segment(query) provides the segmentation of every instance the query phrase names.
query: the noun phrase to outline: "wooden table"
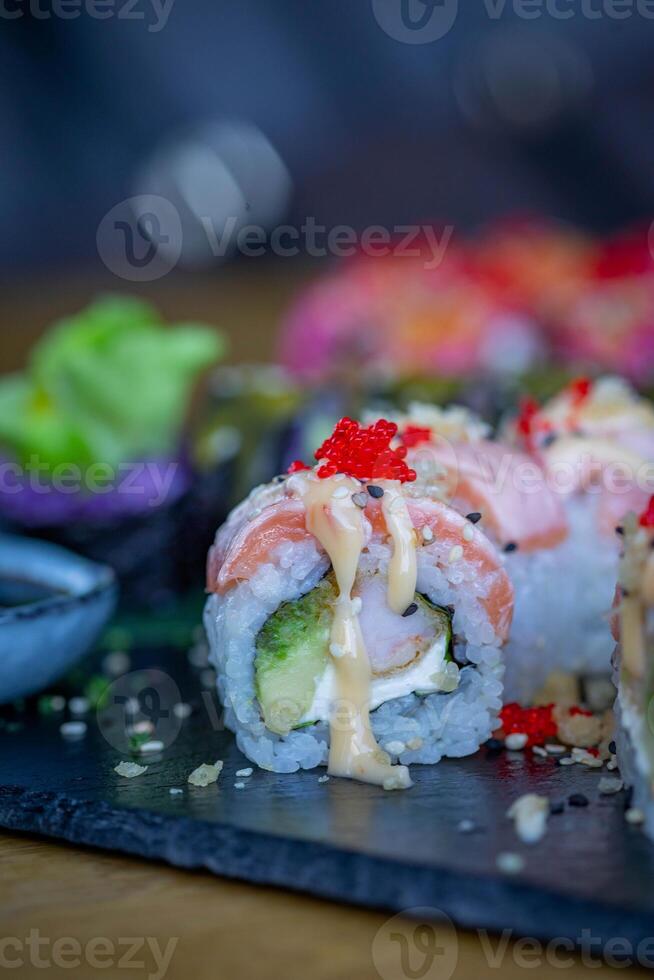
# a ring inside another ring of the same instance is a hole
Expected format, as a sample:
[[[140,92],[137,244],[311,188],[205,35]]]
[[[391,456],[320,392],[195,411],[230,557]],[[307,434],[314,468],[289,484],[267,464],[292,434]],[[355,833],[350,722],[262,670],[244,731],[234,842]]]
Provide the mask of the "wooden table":
[[[152,950],[173,953],[164,976],[173,980],[282,978],[286,980],[363,980],[382,976],[382,980],[408,980],[409,973],[397,964],[403,936],[411,954],[410,974],[423,980],[475,980],[491,974],[503,980],[525,975],[578,977],[585,968],[579,959],[560,950],[558,962],[543,961],[543,950],[524,948],[501,938],[462,932],[438,934],[437,955],[419,953],[424,936],[415,936],[415,922],[406,920],[387,926],[389,915],[329,903],[283,891],[235,883],[203,873],[191,873],[137,860],[10,835],[0,835],[0,972],[24,978],[65,977],[81,980],[91,977],[145,978],[162,975]],[[209,320],[225,327],[230,335],[235,360],[261,360],[274,351],[274,323],[295,287],[308,273],[275,265],[256,270],[243,266],[213,277],[171,277],[147,289],[121,289],[151,296],[169,317]],[[23,364],[27,350],[49,320],[82,306],[98,289],[117,289],[115,280],[89,281],[81,279],[41,283],[38,289],[27,283],[4,287],[0,294],[0,368],[14,370]],[[608,968],[594,970],[597,977]]]

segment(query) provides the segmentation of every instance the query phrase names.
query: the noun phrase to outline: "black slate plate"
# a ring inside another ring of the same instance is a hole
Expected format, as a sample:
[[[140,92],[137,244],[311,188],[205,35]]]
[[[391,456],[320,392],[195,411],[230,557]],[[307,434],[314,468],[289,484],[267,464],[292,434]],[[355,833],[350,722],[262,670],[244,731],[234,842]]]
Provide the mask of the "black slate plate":
[[[113,767],[128,756],[109,745],[92,717],[86,739],[68,744],[59,735],[60,718],[29,714],[21,731],[0,731],[0,826],[162,860],[185,867],[203,867],[221,875],[302,890],[328,898],[394,910],[428,907],[447,913],[460,926],[505,929],[543,939],[563,937],[579,942],[587,929],[602,943],[619,936],[634,945],[654,933],[654,849],[638,829],[624,823],[624,794],[605,798],[598,794],[599,771],[579,766],[563,767],[527,753],[490,753],[485,749],[465,760],[447,760],[434,767],[413,767],[414,788],[399,794],[339,779],[317,782],[324,769],[284,776],[256,770],[243,789],[235,789],[235,771],[249,765],[235,747],[231,733],[218,730],[215,700],[187,667],[183,654],[152,650],[141,655],[141,665],[157,664],[174,677],[184,698],[194,700],[196,709],[163,754],[147,760],[148,772],[132,780],[117,777]],[[536,846],[521,845],[505,813],[512,801],[525,792],[539,792],[558,802],[579,791],[591,800],[588,808],[565,807],[564,813],[551,817],[546,838]],[[200,762],[225,761],[219,784],[202,789],[187,785],[187,776]],[[518,875],[501,874],[495,861],[500,852],[517,852],[525,858],[525,869]],[[479,829],[465,835],[457,828],[461,819],[472,819]],[[170,787],[183,787],[183,794],[171,796]]]

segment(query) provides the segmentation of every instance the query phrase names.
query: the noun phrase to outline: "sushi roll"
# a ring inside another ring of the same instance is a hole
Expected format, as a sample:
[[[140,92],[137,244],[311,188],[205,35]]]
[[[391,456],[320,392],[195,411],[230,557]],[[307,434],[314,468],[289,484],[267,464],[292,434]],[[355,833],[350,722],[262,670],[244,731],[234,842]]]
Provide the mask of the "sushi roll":
[[[470,515],[498,547],[515,592],[515,608],[510,638],[505,650],[505,696],[528,704],[552,672],[609,672],[612,644],[606,617],[613,596],[608,581],[614,575],[616,552],[613,534],[609,551],[598,554],[587,520],[580,520],[566,509],[564,497],[556,492],[541,461],[508,442],[492,437],[491,429],[467,410],[457,407],[443,409],[415,404],[407,415],[394,418],[399,426],[399,438],[407,449],[409,465],[417,471],[417,486],[430,495],[435,493],[464,515]]]
[[[473,752],[492,734],[501,702],[503,667],[501,649],[510,629],[514,594],[498,550],[476,525],[417,485],[404,448],[393,446],[398,427],[382,419],[367,427],[344,418],[315,454],[317,465],[294,464],[289,475],[253,491],[218,532],[208,560],[208,597],[204,618],[226,722],[246,756],[262,768],[285,773],[327,764],[332,774],[373,783],[388,789],[410,786],[408,763],[436,763],[444,756],[463,756]]]
[[[619,558],[619,529],[626,512],[642,510],[654,488],[654,409],[621,378],[607,377],[596,380],[582,377],[573,380],[543,406],[526,398],[517,417],[504,429],[507,438],[544,470],[546,487],[558,498],[568,524],[568,539],[555,557],[551,595],[562,629],[556,653],[548,652],[547,661],[557,655],[557,666],[586,673],[608,672],[612,643],[607,623]],[[563,591],[557,586],[556,578],[567,585]]]
[[[615,656],[615,680],[618,692],[614,708],[616,719],[616,744],[620,772],[625,784],[633,789],[632,806],[644,813],[646,833],[654,840],[654,731],[652,723],[652,698],[654,689],[654,496],[639,517],[632,513],[624,520],[623,535],[624,549],[620,564],[613,623],[617,644]]]

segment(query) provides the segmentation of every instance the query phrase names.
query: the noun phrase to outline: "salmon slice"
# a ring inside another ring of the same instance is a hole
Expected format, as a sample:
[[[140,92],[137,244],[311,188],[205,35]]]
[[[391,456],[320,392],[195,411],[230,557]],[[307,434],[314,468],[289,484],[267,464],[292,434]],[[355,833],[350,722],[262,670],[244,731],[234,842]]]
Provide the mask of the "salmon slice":
[[[273,560],[275,551],[282,543],[315,540],[306,528],[304,504],[296,498],[285,497],[267,506],[250,518],[237,522],[231,534],[211,549],[208,562],[207,591],[223,594],[236,584],[250,579],[261,565]],[[412,522],[418,532],[428,526],[432,532],[434,545],[443,557],[439,562],[445,565],[453,548],[463,546],[465,560],[474,563],[480,574],[490,578],[489,593],[484,602],[493,629],[503,639],[507,638],[513,611],[513,587],[503,567],[501,557],[492,542],[458,512],[442,502],[406,497],[406,501]],[[371,497],[364,511],[376,536],[387,537],[387,530],[379,502]],[[470,528],[473,536],[469,541],[464,538],[464,528]]]
[[[428,475],[430,465],[437,464],[443,471],[443,484],[452,506],[461,513],[478,512],[482,514],[484,530],[503,546],[510,543],[517,544],[522,552],[554,547],[567,537],[568,527],[562,502],[548,485],[544,470],[530,457],[500,443],[482,440],[472,443],[450,443],[440,440],[435,443],[422,446],[409,456],[409,465]]]

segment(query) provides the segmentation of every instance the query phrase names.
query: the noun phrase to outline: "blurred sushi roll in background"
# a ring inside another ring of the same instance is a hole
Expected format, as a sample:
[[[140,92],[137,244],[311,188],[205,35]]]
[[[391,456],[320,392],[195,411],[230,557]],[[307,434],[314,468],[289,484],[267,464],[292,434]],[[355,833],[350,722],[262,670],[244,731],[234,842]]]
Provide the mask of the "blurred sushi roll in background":
[[[525,399],[517,416],[504,428],[505,436],[543,470],[547,493],[556,497],[568,528],[567,539],[552,554],[550,591],[553,606],[550,624],[558,622],[561,629],[556,636],[545,630],[547,653],[540,661],[556,667],[588,672],[607,671],[612,645],[606,623],[618,564],[620,524],[627,511],[642,509],[654,488],[654,409],[649,402],[637,394],[625,380],[608,376],[595,381],[584,377],[576,379],[541,407],[532,399]],[[540,493],[535,499],[539,507],[544,498]],[[558,587],[558,582],[566,582],[565,590]]]
[[[473,753],[492,733],[502,701],[502,649],[512,620],[513,592],[498,549],[476,525],[416,482],[416,474],[405,462],[406,448],[393,445],[398,427],[381,419],[366,427],[344,418],[315,454],[316,466],[295,462],[290,475],[254,490],[219,530],[208,560],[207,601],[204,620],[228,728],[235,732],[239,749],[260,767],[283,773],[328,764],[331,773],[399,789],[411,784],[406,765]]]
[[[5,529],[49,539],[116,569],[125,601],[152,604],[168,599],[190,578],[199,576],[208,540],[200,534],[194,554],[193,542],[199,519],[192,498],[199,473],[188,455],[185,432],[192,389],[202,371],[218,359],[225,347],[218,331],[191,323],[166,328],[153,306],[139,299],[106,296],[79,313],[55,324],[33,348],[26,371],[0,379],[0,448],[3,478],[0,493],[0,524]],[[226,509],[226,490],[213,472],[212,524]]]
[[[505,698],[528,703],[552,672],[585,673],[609,673],[612,644],[607,618],[617,566],[618,547],[615,526],[599,540],[595,499],[587,494],[564,494],[557,484],[546,457],[532,451],[534,447],[493,437],[490,427],[468,410],[454,406],[443,409],[414,403],[407,413],[392,417],[398,425],[398,441],[406,448],[408,464],[417,472],[416,486],[449,504],[475,522],[498,547],[515,592],[513,624],[505,652],[506,667]],[[522,427],[524,415],[513,426]]]
[[[654,839],[654,615],[654,497],[643,511],[638,517],[633,512],[625,519],[622,538],[624,549],[620,564],[613,623],[617,644],[615,656],[615,680],[618,692],[615,704],[617,757],[624,784],[632,790],[631,808],[641,822],[644,816],[644,827],[650,838]]]
[[[355,384],[390,377],[395,379],[418,374],[446,378],[514,374],[526,370],[542,352],[536,326],[528,314],[506,299],[480,275],[465,248],[450,244],[438,263],[424,245],[419,243],[412,255],[396,252],[380,258],[362,254],[346,261],[301,293],[281,328],[280,360],[294,376],[311,383],[331,378]]]

